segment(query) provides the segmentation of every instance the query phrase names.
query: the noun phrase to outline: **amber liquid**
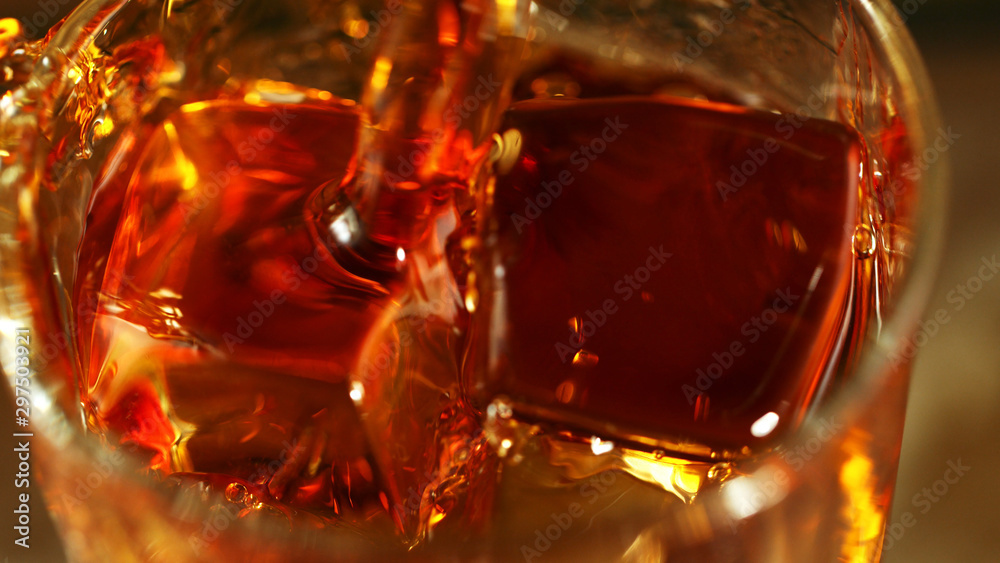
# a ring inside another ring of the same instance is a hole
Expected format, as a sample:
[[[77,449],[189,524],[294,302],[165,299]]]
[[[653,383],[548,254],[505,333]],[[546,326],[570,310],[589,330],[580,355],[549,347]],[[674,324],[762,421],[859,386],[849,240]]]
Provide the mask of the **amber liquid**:
[[[746,458],[794,426],[833,380],[849,308],[858,149],[853,134],[839,125],[812,119],[782,138],[778,115],[694,100],[643,97],[523,102],[506,111],[501,132],[517,129],[520,146],[506,133],[474,186],[475,211],[457,204],[465,194],[447,192],[421,204],[432,225],[411,247],[398,249],[395,268],[363,268],[338,256],[339,232],[314,212],[311,198],[352,171],[358,124],[355,108],[333,101],[284,106],[221,100],[185,106],[139,140],[127,159],[110,165],[92,203],[75,295],[86,378],[80,383],[89,425],[112,445],[135,444],[150,472],[177,483],[204,482],[247,510],[267,510],[294,521],[304,514],[328,523],[350,523],[370,537],[397,530],[408,542],[440,524],[479,530],[490,526],[500,464],[488,413],[500,403],[511,408],[505,419],[541,424],[544,435],[571,445],[598,435],[655,464]],[[732,193],[733,172],[759,152],[767,155]],[[564,456],[593,456],[600,452],[552,447]]]

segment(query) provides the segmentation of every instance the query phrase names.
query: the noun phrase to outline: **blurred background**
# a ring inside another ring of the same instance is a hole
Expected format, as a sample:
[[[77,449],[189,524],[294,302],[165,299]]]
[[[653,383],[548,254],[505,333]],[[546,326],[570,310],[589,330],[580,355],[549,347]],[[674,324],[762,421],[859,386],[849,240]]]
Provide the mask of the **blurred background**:
[[[889,523],[893,536],[883,560],[887,563],[992,562],[1000,555],[1000,488],[994,482],[992,472],[1000,467],[1000,275],[986,283],[958,312],[948,294],[977,274],[983,259],[1000,258],[1000,105],[1000,4],[994,0],[897,0],[926,60],[941,108],[944,126],[960,136],[949,151],[953,180],[945,251],[927,311],[947,308],[952,319],[921,349],[915,364],[893,514]],[[46,26],[56,22],[76,4],[76,0],[0,0],[0,16],[34,19]],[[11,561],[57,562],[64,560],[49,523],[33,512],[30,558]],[[0,436],[13,432],[10,391],[0,385]],[[933,487],[949,468],[949,463],[971,468],[942,494]],[[9,555],[13,539],[9,513],[0,517],[0,556]],[[15,458],[5,447],[0,457],[0,475],[14,475]],[[0,489],[0,507],[13,505],[8,483]],[[905,527],[900,520],[906,512],[914,516]]]

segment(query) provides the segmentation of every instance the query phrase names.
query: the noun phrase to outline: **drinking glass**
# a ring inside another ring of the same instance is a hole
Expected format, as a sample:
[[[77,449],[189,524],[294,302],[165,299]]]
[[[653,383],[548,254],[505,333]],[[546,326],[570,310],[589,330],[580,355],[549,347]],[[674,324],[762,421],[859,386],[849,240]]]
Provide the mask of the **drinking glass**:
[[[473,446],[501,479],[482,527],[403,530],[404,542],[369,536],[348,525],[310,525],[248,509],[245,491],[176,486],[145,471],[149,462],[96,431],[84,390],[88,356],[78,331],[81,241],[106,176],[141,149],[141,140],[179,108],[221,98],[321,105],[333,99],[357,103],[369,128],[359,144],[379,150],[379,124],[393,118],[372,92],[372,83],[385,79],[387,62],[395,57],[402,70],[420,68],[419,34],[405,22],[442,3],[319,1],[274,4],[263,0],[87,0],[41,41],[24,41],[8,21],[0,38],[6,93],[0,101],[1,363],[12,389],[29,389],[33,460],[68,556],[73,561],[363,560],[392,559],[699,561],[878,561],[892,496],[904,418],[913,332],[928,294],[941,239],[946,167],[932,147],[940,131],[933,94],[916,49],[888,0],[806,0],[549,0],[474,4],[517,47],[485,48],[464,65],[497,70],[499,88],[450,139],[467,139],[477,159],[460,180],[473,186],[458,206],[478,219],[483,241],[501,231],[486,218],[503,186],[503,172],[531,131],[504,123],[503,109],[534,99],[660,97],[684,106],[712,103],[743,111],[838,124],[857,137],[852,219],[839,240],[851,290],[835,349],[818,368],[837,375],[789,424],[751,450],[724,452],[655,432],[629,431],[521,390],[489,351],[511,344],[526,326],[508,319],[501,299],[522,295],[502,268],[511,264],[502,244],[464,247],[470,265],[462,271],[465,308],[479,311],[466,329],[473,347],[467,367],[410,388],[379,388],[394,375],[379,368],[373,375],[357,367],[351,394],[387,401],[443,388],[460,395],[490,435]],[[604,442],[629,454],[633,471],[617,466],[529,488],[511,486],[527,472],[516,448],[579,446],[581,436],[596,457]],[[365,344],[358,366],[377,361],[382,344],[397,342],[412,312],[391,308]],[[634,487],[640,461],[649,479],[698,493],[673,503]],[[30,336],[30,364],[18,364],[24,336]],[[795,230],[778,224],[774,235],[796,243]],[[707,464],[705,474],[682,472],[687,462]],[[563,435],[545,429],[551,421],[569,422]],[[657,460],[677,456],[665,477]],[[357,214],[370,230],[380,216]],[[430,307],[431,326],[448,317]],[[417,346],[434,346],[433,337],[419,334]],[[646,165],[656,155],[638,152]]]

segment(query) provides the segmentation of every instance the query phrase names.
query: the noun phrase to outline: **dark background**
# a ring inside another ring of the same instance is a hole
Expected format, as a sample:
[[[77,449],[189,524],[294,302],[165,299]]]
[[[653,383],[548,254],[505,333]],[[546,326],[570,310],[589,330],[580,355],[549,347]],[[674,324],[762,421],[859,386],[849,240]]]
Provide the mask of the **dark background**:
[[[912,527],[904,527],[883,560],[887,563],[992,562],[1000,555],[1000,489],[992,475],[1000,466],[1000,276],[986,284],[965,309],[951,313],[951,321],[921,349],[914,370],[894,511],[889,524],[899,523],[903,513],[913,513]],[[946,247],[928,309],[952,308],[946,296],[957,285],[975,275],[982,258],[1000,254],[1000,102],[1000,2],[989,0],[908,0],[896,4],[915,11],[907,21],[925,57],[942,111],[944,125],[962,136],[949,151],[953,174]],[[35,509],[33,518],[31,559],[13,559],[45,562],[60,561],[58,544]],[[931,506],[914,504],[914,496],[943,477],[950,460],[972,468]],[[49,26],[63,15],[48,16],[34,0],[0,0],[0,15],[33,18]],[[7,507],[15,503],[5,476],[0,492],[0,555],[14,555]],[[0,476],[14,475],[14,459],[4,444],[0,452]],[[0,414],[0,436],[12,433],[11,416]],[[0,411],[10,410],[10,392],[2,385]],[[63,14],[76,2],[64,0]]]

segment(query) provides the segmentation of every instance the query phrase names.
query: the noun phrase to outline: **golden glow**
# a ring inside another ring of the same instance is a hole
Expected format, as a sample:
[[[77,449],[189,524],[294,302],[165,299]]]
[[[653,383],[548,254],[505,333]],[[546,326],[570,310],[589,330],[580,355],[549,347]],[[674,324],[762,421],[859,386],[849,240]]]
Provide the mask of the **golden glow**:
[[[206,101],[199,101],[186,104],[181,107],[181,111],[187,113],[192,113],[200,111],[208,108],[212,106],[212,102]]]
[[[433,529],[440,521],[444,519],[445,513],[435,509],[431,515],[428,524],[429,528]]]
[[[476,277],[474,272],[470,271],[467,278],[467,287],[464,301],[467,310],[471,313],[473,313],[477,310],[479,298],[479,293],[476,284]]]
[[[438,43],[443,46],[448,47],[453,47],[457,45],[459,41],[460,28],[459,17],[453,4],[447,3],[440,3],[438,11]]]
[[[244,95],[244,102],[250,105],[262,105],[262,98],[259,92],[255,91],[251,91]]]
[[[595,367],[599,362],[599,356],[596,354],[581,348],[574,356],[572,362],[573,365],[579,367]]]
[[[518,0],[497,0],[498,30],[501,35],[512,35],[514,30],[515,24],[517,17],[517,6]]]
[[[165,133],[172,148],[172,152],[176,165],[177,172],[180,176],[180,181],[182,189],[186,191],[190,191],[197,185],[199,177],[196,168],[183,152],[180,147],[179,135],[173,123],[169,121],[165,121],[163,127]]]
[[[705,480],[704,475],[707,469],[707,465],[702,463],[696,463],[670,458],[656,459],[655,454],[636,451],[627,451],[621,456],[626,471],[637,478],[647,482],[659,485],[662,489],[676,496],[687,503],[691,502],[700,490]]]
[[[840,475],[840,483],[847,501],[843,509],[843,520],[850,523],[851,527],[843,544],[840,561],[852,563],[860,563],[874,560],[881,543],[880,539],[884,528],[884,512],[875,502],[876,495],[875,491],[874,464],[865,453],[853,452],[841,468]]]
[[[375,92],[379,92],[383,90],[387,87],[393,64],[391,59],[384,55],[378,58],[375,64],[375,68],[371,80],[371,86]]]
[[[362,39],[369,33],[369,25],[367,21],[363,19],[355,19],[347,22],[343,25],[343,31],[349,36],[355,39]]]
[[[17,19],[11,18],[0,19],[0,57],[5,56],[8,49],[8,45],[21,35],[21,28],[20,23]]]
[[[114,122],[111,116],[107,116],[102,119],[95,122],[94,129],[94,133],[95,139],[101,139],[107,137],[114,129]]]

